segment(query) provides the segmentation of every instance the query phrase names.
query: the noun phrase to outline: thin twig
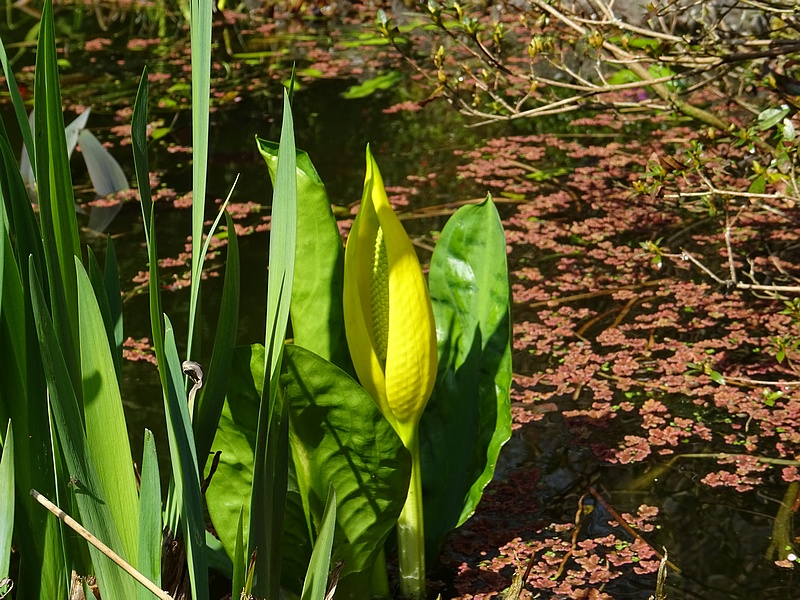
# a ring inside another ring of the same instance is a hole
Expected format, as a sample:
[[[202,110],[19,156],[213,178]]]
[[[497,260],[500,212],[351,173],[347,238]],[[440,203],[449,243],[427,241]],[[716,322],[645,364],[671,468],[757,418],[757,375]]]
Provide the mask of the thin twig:
[[[33,488],[30,493],[38,502],[68,526],[96,548],[157,597],[163,600],[174,600],[169,594],[161,589],[117,554],[110,548],[61,509]]]

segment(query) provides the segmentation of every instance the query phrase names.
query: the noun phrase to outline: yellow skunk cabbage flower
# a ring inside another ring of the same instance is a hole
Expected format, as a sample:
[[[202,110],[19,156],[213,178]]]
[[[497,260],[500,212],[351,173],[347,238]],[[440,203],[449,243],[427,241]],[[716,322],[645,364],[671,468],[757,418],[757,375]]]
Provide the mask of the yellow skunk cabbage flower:
[[[368,148],[366,177],[361,205],[347,241],[344,270],[344,313],[347,342],[356,372],[362,385],[371,395],[384,415],[408,446],[416,432],[418,423],[432,390],[437,370],[437,343],[430,296],[412,243],[389,203],[378,167]]]

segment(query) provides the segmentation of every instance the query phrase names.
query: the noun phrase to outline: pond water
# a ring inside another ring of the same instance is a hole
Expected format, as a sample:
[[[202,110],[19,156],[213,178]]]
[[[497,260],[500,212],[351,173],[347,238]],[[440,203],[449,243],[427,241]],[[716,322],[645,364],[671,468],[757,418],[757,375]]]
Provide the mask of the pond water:
[[[272,21],[229,13],[216,17],[207,214],[238,180],[232,199],[242,231],[243,312],[239,326],[239,343],[261,342],[265,299],[267,234],[262,229],[270,199],[267,171],[252,138],[278,139],[280,86],[297,60],[300,86],[294,104],[297,145],[308,152],[343,218],[361,195],[365,144],[370,143],[392,192],[406,214],[406,223],[424,262],[447,215],[427,216],[418,209],[495,195],[509,230],[515,299],[515,433],[504,452],[498,474],[475,518],[451,539],[432,578],[447,599],[492,597],[509,585],[514,572],[533,555],[534,565],[524,598],[648,598],[654,591],[658,554],[665,547],[676,569],[667,574],[667,598],[800,598],[794,570],[764,558],[786,485],[777,473],[737,490],[700,481],[719,468],[712,457],[672,461],[674,443],[657,444],[654,432],[680,428],[680,454],[732,452],[703,429],[738,427],[723,410],[699,403],[650,363],[662,359],[667,363],[684,344],[708,356],[716,324],[693,325],[683,332],[670,329],[690,312],[678,310],[673,324],[655,323],[655,303],[686,286],[720,304],[727,300],[678,267],[654,274],[638,242],[681,233],[685,225],[655,216],[653,207],[603,204],[614,199],[597,181],[627,182],[645,166],[638,156],[651,132],[673,127],[665,121],[588,129],[569,117],[472,129],[442,101],[414,113],[390,108],[425,95],[372,33],[370,18]],[[122,10],[96,2],[94,7],[62,5],[56,21],[62,54],[66,110],[91,106],[89,129],[108,145],[132,182],[133,172],[124,128],[143,64],[151,72],[151,120],[163,129],[151,146],[151,167],[157,175],[157,218],[161,256],[176,258],[165,271],[165,308],[179,331],[185,327],[188,289],[181,286],[187,267],[181,262],[191,218],[179,199],[191,189],[188,65],[188,36],[178,17],[143,8]],[[107,231],[113,238],[120,258],[126,335],[137,341],[149,336],[147,301],[136,275],[147,267],[138,203],[128,201]],[[123,382],[131,432],[164,420],[156,370],[145,359],[126,363]],[[34,50],[24,39],[36,22],[32,16],[13,11],[0,31],[22,82],[29,81]],[[213,257],[206,282],[206,315],[216,315],[221,256]],[[403,76],[386,89],[355,99],[354,87],[396,70]],[[84,203],[94,198],[78,159],[73,172]],[[588,256],[607,266],[587,288],[584,259]],[[639,324],[624,341],[607,339],[625,323]],[[631,457],[642,440],[654,444],[646,460]],[[105,237],[86,232],[85,241],[102,254]],[[636,208],[616,226],[609,215],[627,208]],[[205,356],[214,327],[202,325]],[[713,308],[692,300],[700,319]],[[631,347],[638,352],[635,365],[625,371]],[[140,433],[133,433],[134,455],[140,455]],[[767,305],[747,305],[745,311],[775,310]],[[601,347],[614,349],[598,360],[592,353]],[[651,370],[634,385],[624,378]],[[7,102],[2,102],[3,119],[12,116]],[[630,159],[609,163],[608,154]],[[161,458],[166,458],[166,443],[159,443]]]

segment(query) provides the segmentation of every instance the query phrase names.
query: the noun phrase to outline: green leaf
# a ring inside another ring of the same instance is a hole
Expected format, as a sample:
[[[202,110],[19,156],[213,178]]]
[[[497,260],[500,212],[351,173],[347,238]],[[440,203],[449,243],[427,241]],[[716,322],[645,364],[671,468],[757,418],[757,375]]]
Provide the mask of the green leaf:
[[[121,353],[117,352],[117,348],[114,329],[115,325],[112,320],[110,304],[106,289],[104,276],[97,261],[96,257],[91,247],[87,247],[87,263],[89,274],[89,278],[91,282],[96,300],[101,313],[104,326],[106,331],[108,346],[111,350],[112,358],[114,364],[117,381],[121,381]]]
[[[205,555],[205,541],[204,514],[200,486],[198,466],[188,409],[187,397],[184,391],[181,364],[178,356],[172,324],[164,315],[164,335],[163,354],[157,356],[160,371],[166,379],[164,390],[165,411],[167,418],[167,428],[174,486],[184,538],[193,600],[205,600],[209,596],[208,573]]]
[[[75,258],[79,306],[79,329],[81,357],[82,394],[84,405],[85,425],[87,442],[90,453],[107,498],[108,507],[122,541],[125,556],[134,562],[138,552],[138,528],[134,517],[139,512],[132,458],[117,376],[103,319],[91,282],[80,261]]]
[[[783,105],[766,109],[759,114],[757,118],[757,130],[764,131],[773,127],[782,121],[790,112],[790,107],[784,103]]]
[[[269,252],[269,266],[266,317],[264,377],[265,383],[258,414],[251,506],[248,545],[248,554],[260,547],[260,558],[255,564],[254,596],[277,597],[280,585],[279,564],[283,523],[276,522],[283,518],[286,489],[279,483],[287,478],[280,460],[288,455],[288,449],[280,446],[281,436],[273,425],[280,406],[278,380],[288,322],[295,263],[297,199],[295,142],[289,89],[284,96],[282,129],[273,197]],[[267,456],[271,442],[275,446],[278,456]],[[266,512],[271,506],[277,506],[276,512]]]
[[[380,90],[389,90],[402,80],[402,74],[398,71],[390,71],[351,87],[342,94],[342,97],[346,99],[355,99],[367,97]]]
[[[764,175],[760,175],[755,178],[751,184],[748,189],[748,193],[762,194],[765,193],[766,187],[766,179]]]
[[[490,196],[483,203],[461,207],[446,224],[431,260],[429,283],[437,331],[439,367],[435,388],[420,423],[426,544],[428,556],[436,556],[444,535],[467,520],[475,510],[484,488],[492,478],[499,451],[511,435],[510,390],[512,372],[511,351],[510,292],[506,259],[506,243],[501,221]]]
[[[298,202],[296,237],[296,262],[291,301],[291,314],[294,343],[308,349],[350,373],[354,372],[345,340],[342,298],[343,292],[343,245],[325,188],[306,152],[298,149],[296,153],[297,170],[296,174]],[[271,178],[275,178],[277,164],[278,144],[257,138],[258,148],[267,164]]]
[[[155,442],[151,430],[145,429],[142,461],[139,506],[139,540],[137,569],[151,581],[161,587],[161,556],[162,534],[161,499],[161,488]],[[139,587],[139,600],[151,600],[155,596],[143,587]]]
[[[376,555],[394,526],[405,502],[411,470],[411,458],[398,436],[367,393],[351,378],[337,367],[309,351],[289,344],[285,354],[285,369],[281,380],[285,386],[290,409],[292,453],[300,490],[314,526],[319,530],[328,489],[331,485],[337,490],[338,522],[343,534],[334,550],[334,559],[344,561],[342,589],[346,587],[346,575],[352,573],[370,573]]]
[[[622,69],[617,71],[607,78],[607,83],[610,85],[617,85],[641,81],[641,78],[629,69]]]
[[[113,514],[107,500],[104,488],[91,457],[84,431],[78,402],[74,392],[65,360],[60,348],[52,321],[46,307],[38,276],[32,262],[29,267],[32,286],[32,299],[40,348],[52,411],[52,417],[70,476],[75,483],[75,496],[83,525],[91,532],[124,558],[128,558],[115,525]],[[89,549],[100,587],[110,598],[132,598],[136,594],[134,581],[98,550],[90,545]]]
[[[206,502],[211,520],[223,546],[237,569],[236,537],[240,512],[243,519],[243,539],[247,541],[250,518],[250,502],[257,419],[263,384],[264,347],[259,344],[251,346],[242,346],[234,349],[231,365],[230,382],[211,453],[220,452],[220,461],[206,494]],[[292,548],[291,552],[284,553],[281,574],[282,586],[298,594],[302,588],[302,583],[311,553],[311,542],[294,476],[290,474],[287,484],[287,518],[284,530],[285,545]],[[244,562],[247,558],[244,547],[241,551]]]
[[[12,536],[14,525],[15,494],[14,463],[14,443],[12,423],[8,421],[7,430],[2,442],[2,455],[0,459],[0,497],[6,500],[0,504],[0,581],[9,576]]]
[[[247,563],[245,553],[243,525],[244,509],[242,506],[239,513],[238,524],[236,530],[236,536],[233,556],[232,585],[232,599],[240,598],[244,588]]]
[[[3,374],[0,389],[0,422],[15,422],[15,436],[26,443],[17,445],[15,453],[15,480],[18,493],[15,519],[17,551],[26,558],[21,563],[16,588],[24,597],[42,600],[65,597],[67,593],[62,541],[58,522],[43,515],[40,506],[29,495],[29,489],[35,488],[49,496],[55,496],[51,431],[47,404],[46,387],[30,301],[27,268],[22,274],[16,262],[7,225],[16,230],[17,251],[22,256],[30,256],[24,249],[37,241],[35,235],[29,239],[26,225],[37,225],[26,220],[32,213],[27,194],[23,188],[21,197],[8,199],[7,195],[0,203],[0,276],[2,283],[0,306],[0,354],[3,358]],[[5,210],[8,200],[26,210],[15,211],[16,218]],[[7,145],[0,136],[5,163]],[[20,176],[15,163],[9,173]],[[30,260],[38,265],[34,254]]]
[[[0,165],[0,188],[8,217],[10,232],[15,239],[16,253],[20,261],[25,257],[32,255],[38,272],[43,273],[45,269],[43,244],[38,222],[33,210],[29,196],[21,175],[12,149],[7,140],[0,136],[0,151],[2,158]],[[23,269],[23,277],[27,278],[27,269]]]
[[[205,209],[208,156],[211,49],[211,21],[213,4],[211,0],[191,0],[190,36],[192,76],[191,80],[192,94],[192,169],[193,174],[192,231],[192,279],[190,291],[190,316],[186,359],[190,361],[195,341],[195,322],[200,319],[200,286],[204,257],[201,252]]]
[[[236,340],[240,295],[240,272],[238,242],[234,225],[229,215],[223,210],[226,221],[228,243],[222,299],[210,364],[207,375],[207,383],[201,390],[193,421],[199,464],[204,470],[219,420],[229,379],[231,361]]]
[[[54,324],[66,363],[74,385],[79,389],[77,325],[77,292],[74,257],[80,257],[78,230],[62,110],[56,52],[52,2],[49,0],[44,4],[36,57],[34,93],[37,100],[34,107],[35,123],[35,159],[39,199],[41,232],[43,237]]]
[[[113,240],[109,235],[107,240],[103,279],[106,296],[108,301],[111,329],[109,333],[114,360],[118,375],[121,371],[122,360],[123,330],[122,296],[121,294],[119,270]]]
[[[0,39],[0,64],[2,68],[10,94],[13,107],[22,136],[25,148],[32,157],[34,151],[33,136],[22,96],[21,96],[13,71],[10,67],[4,45]]]
[[[331,552],[334,539],[337,511],[336,495],[334,487],[330,485],[319,534],[315,543],[301,595],[301,600],[324,600],[327,589],[327,583],[331,557]]]
[[[235,347],[231,363],[230,381],[211,452],[220,452],[220,460],[206,493],[206,501],[210,517],[220,540],[231,558],[235,560],[235,539],[239,514],[243,515],[245,541],[248,535],[250,509],[249,498],[252,482],[253,457],[259,404],[263,385],[264,350],[261,345]]]

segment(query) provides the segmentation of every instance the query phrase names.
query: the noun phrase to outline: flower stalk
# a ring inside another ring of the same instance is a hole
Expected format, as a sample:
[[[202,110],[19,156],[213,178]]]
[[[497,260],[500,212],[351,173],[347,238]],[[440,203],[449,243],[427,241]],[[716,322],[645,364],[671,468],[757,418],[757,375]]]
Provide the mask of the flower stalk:
[[[418,429],[419,421],[432,390],[437,370],[436,332],[429,292],[413,245],[389,203],[378,167],[367,149],[367,170],[361,206],[348,238],[345,254],[344,299],[345,330],[351,357],[360,381],[399,436],[412,457],[412,472],[408,495],[397,526],[402,594],[414,600],[421,599],[425,596],[424,537]]]

